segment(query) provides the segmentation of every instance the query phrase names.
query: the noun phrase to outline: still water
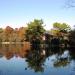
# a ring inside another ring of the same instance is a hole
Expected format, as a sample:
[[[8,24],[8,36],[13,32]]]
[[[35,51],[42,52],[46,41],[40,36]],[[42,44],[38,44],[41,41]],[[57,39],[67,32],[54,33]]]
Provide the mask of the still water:
[[[37,51],[38,50],[33,50],[29,48],[27,48],[29,47],[23,44],[19,44],[15,45],[17,44],[10,45],[12,44],[4,45],[4,44],[2,45],[1,43],[0,48],[0,75],[75,75],[75,48],[62,48],[64,47],[60,48],[58,47],[48,48],[44,50],[45,49],[41,49]]]

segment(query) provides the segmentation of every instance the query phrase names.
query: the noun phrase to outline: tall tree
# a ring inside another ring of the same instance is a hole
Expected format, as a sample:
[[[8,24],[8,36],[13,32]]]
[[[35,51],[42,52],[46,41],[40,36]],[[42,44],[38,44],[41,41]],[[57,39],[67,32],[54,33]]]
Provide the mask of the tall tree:
[[[21,41],[24,41],[25,37],[25,33],[26,29],[25,27],[20,27],[19,30],[19,37]]]
[[[29,39],[31,39],[32,36],[36,37],[40,37],[44,32],[45,30],[43,26],[43,21],[41,20],[34,19],[34,21],[27,24],[28,26],[28,28],[26,32],[26,37]]]
[[[69,25],[65,23],[61,23],[63,24],[56,22],[53,24],[53,27],[57,29],[62,32],[69,32],[71,29]]]
[[[2,42],[3,34],[3,30],[4,29],[0,28],[0,42]]]
[[[5,41],[11,41],[12,38],[13,28],[12,28],[9,26],[7,26],[4,31]]]

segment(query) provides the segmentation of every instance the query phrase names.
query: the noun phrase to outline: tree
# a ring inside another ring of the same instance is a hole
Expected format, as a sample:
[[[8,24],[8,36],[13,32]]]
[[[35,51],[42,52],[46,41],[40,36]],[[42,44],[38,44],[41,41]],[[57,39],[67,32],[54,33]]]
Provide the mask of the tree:
[[[39,37],[44,33],[45,29],[43,27],[43,21],[41,20],[34,19],[34,21],[27,24],[28,25],[28,29],[26,31],[26,36],[30,41],[32,37]]]
[[[70,30],[69,36],[70,44],[71,46],[75,46],[75,29],[71,31]]]
[[[2,27],[1,29],[0,27],[0,33],[4,32],[3,31]]]
[[[8,25],[5,29],[5,31],[7,34],[11,34],[13,30],[14,29],[9,26]]]
[[[63,24],[56,22],[53,24],[53,27],[60,31],[66,33],[64,32],[69,32],[71,29],[69,25],[65,23],[61,23]]]
[[[19,30],[19,34],[18,32],[20,40],[22,42],[23,42],[25,38],[25,35],[26,27],[20,27]]]
[[[5,41],[11,41],[12,38],[13,28],[12,28],[9,26],[7,26],[4,31],[4,33],[5,39],[4,37]]]
[[[4,29],[0,28],[0,42],[2,42],[2,38],[3,30]]]

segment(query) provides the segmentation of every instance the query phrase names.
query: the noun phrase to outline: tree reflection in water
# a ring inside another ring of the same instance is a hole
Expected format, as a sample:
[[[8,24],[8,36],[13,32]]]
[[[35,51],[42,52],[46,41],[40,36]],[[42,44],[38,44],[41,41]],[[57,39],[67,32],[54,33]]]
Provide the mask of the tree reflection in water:
[[[30,48],[31,47],[26,44],[0,44],[0,57],[4,57],[3,56],[8,60],[9,60],[15,56],[16,57],[18,57],[25,58],[25,57],[28,53],[30,49]]]
[[[47,51],[45,47],[45,55],[42,53],[44,50],[40,48],[37,49],[35,48],[35,49],[33,48],[30,50],[30,53],[28,54],[28,57],[26,58],[26,60],[28,62],[28,68],[30,68],[33,69],[35,72],[44,72],[44,67],[45,65],[44,64],[46,59],[49,55],[50,52],[51,52],[49,47],[49,49],[47,48]],[[40,46],[39,46],[40,47]],[[48,51],[48,52],[47,52]]]
[[[58,67],[65,67],[70,64],[71,61],[73,60],[75,63],[75,48],[74,47],[66,48],[61,47],[61,48],[57,46],[48,47],[43,49],[42,50],[41,46],[37,46],[40,48],[35,49],[37,48],[31,48],[30,50],[30,46],[25,44],[15,44],[11,45],[13,44],[3,45],[1,43],[0,48],[0,58],[4,56],[7,60],[9,60],[15,56],[16,57],[18,57],[25,58],[28,66],[26,69],[25,67],[26,71],[28,67],[29,68],[35,71],[36,72],[44,72],[45,66],[46,66],[45,63],[47,58],[50,58],[50,56],[55,55],[56,55],[56,59],[57,60],[53,61],[53,67],[57,68]],[[75,68],[74,66],[74,70],[75,72]],[[42,52],[45,51],[45,53]]]
[[[53,63],[53,65],[55,68],[60,67],[65,67],[70,64],[70,63],[73,58],[71,57],[75,56],[75,52],[71,52],[73,51],[68,48],[65,48],[61,47],[61,48],[57,46],[54,46],[50,48],[48,49],[49,48],[46,49],[45,47],[45,55],[40,55],[42,54],[42,50],[44,50],[40,48],[40,50],[35,50],[37,49],[31,50],[30,49],[30,53],[29,53],[27,58],[26,59],[27,63],[28,61],[28,68],[33,69],[34,69],[35,72],[44,72],[45,65],[46,59],[50,57],[51,55],[55,55],[56,53],[56,59]],[[38,53],[38,51],[39,51],[39,52]],[[73,53],[73,54],[72,55],[72,53]]]
[[[30,51],[30,53],[29,53],[27,58],[26,59],[27,63],[28,61],[28,68],[34,69],[35,72],[43,72],[44,71],[44,67],[45,57],[46,56],[42,55],[41,51],[42,53],[42,51],[40,47],[40,45],[38,49],[36,46],[35,50],[33,47]]]
[[[65,51],[66,55],[63,53],[62,55],[58,55],[57,58],[57,59],[54,63],[54,67],[63,67],[67,66],[70,62],[70,59],[68,54],[67,51]]]

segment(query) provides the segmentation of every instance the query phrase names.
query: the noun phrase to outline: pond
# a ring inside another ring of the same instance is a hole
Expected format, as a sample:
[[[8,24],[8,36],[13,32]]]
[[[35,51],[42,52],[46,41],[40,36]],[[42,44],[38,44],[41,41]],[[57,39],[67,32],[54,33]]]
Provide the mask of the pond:
[[[27,46],[23,44],[16,44],[18,45],[14,44],[1,44],[0,47],[0,75],[75,75],[75,48],[64,48],[54,47],[45,49],[33,50],[29,48],[27,48]]]

